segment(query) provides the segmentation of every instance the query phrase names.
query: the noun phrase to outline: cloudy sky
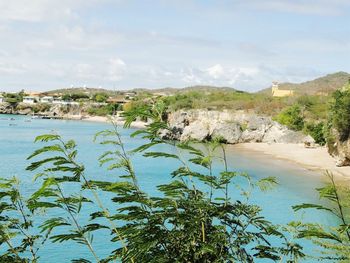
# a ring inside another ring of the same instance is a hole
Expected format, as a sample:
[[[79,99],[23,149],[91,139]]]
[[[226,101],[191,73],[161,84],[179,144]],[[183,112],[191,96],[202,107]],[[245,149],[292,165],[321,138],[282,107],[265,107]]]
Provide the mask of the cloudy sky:
[[[0,0],[0,90],[13,91],[22,89],[31,90],[46,90],[74,86],[102,87],[112,89],[140,88],[181,87],[200,84],[235,87],[239,89],[253,91],[269,86],[272,80],[299,82],[337,71],[350,71],[350,0],[202,0],[55,0]]]

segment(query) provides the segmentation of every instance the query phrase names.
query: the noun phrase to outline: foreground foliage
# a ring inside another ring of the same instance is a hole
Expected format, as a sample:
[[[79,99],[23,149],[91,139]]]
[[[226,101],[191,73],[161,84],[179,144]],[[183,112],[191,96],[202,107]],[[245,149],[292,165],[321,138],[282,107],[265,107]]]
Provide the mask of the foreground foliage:
[[[299,237],[311,239],[316,244],[322,248],[321,252],[323,255],[320,259],[345,262],[350,262],[350,188],[336,184],[333,174],[327,173],[330,182],[324,187],[317,189],[321,200],[329,203],[324,205],[314,204],[305,204],[294,206],[294,210],[313,209],[321,210],[334,215],[337,219],[338,224],[327,228],[317,224],[303,224],[300,228]]]

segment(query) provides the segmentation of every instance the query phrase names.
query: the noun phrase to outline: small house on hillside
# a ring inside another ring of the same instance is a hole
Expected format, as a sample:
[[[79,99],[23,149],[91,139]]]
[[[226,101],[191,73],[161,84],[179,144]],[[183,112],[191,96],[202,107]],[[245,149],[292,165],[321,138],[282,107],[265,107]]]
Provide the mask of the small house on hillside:
[[[0,103],[4,103],[5,101],[4,97],[0,94]]]
[[[23,98],[23,103],[29,104],[33,104],[37,102],[38,101],[38,97],[30,96],[26,96],[24,97]]]
[[[135,98],[136,94],[136,92],[126,92],[124,93],[125,99],[131,100]]]
[[[272,87],[272,96],[275,97],[280,97],[293,96],[294,94],[294,90],[284,89],[280,89],[278,83],[279,82],[273,82]]]

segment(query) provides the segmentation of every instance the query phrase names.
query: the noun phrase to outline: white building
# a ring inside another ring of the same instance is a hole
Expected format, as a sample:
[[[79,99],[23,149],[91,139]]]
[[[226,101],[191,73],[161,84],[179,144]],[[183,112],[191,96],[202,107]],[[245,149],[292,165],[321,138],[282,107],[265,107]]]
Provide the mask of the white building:
[[[32,96],[25,96],[27,97],[23,97],[23,103],[29,104],[33,104],[37,102],[37,98]]]
[[[52,96],[45,96],[41,98],[40,97],[40,102],[43,103],[52,103],[54,99]]]
[[[0,97],[0,103],[6,102],[5,101],[5,100],[3,96],[1,94]]]

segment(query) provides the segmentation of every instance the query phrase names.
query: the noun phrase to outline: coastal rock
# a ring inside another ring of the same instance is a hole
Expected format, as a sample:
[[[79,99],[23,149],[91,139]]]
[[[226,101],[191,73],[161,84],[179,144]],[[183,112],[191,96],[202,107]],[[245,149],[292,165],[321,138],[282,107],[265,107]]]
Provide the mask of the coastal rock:
[[[210,135],[211,138],[219,138],[225,142],[230,144],[234,144],[238,143],[240,139],[242,134],[241,127],[238,123],[229,123],[225,122],[227,123],[217,123],[213,129]]]
[[[17,114],[24,115],[28,115],[32,113],[32,110],[29,108],[24,108],[26,109],[18,110]]]
[[[333,128],[330,132],[332,136],[330,137],[333,138],[333,141],[328,143],[327,145],[329,154],[336,159],[336,165],[340,167],[343,166],[350,166],[350,134],[348,138],[349,139],[342,140],[340,139],[341,137],[338,132],[334,129]]]
[[[6,103],[1,103],[0,106],[0,114],[9,114],[13,113],[13,106],[12,108],[10,104],[5,102]]]
[[[203,141],[209,138],[209,127],[208,123],[198,120],[197,120],[192,123],[184,128],[182,134],[180,138],[181,141],[185,141],[190,139],[199,141]]]
[[[269,117],[257,115],[253,113],[249,113],[242,111],[219,111],[197,110],[190,110],[188,111],[180,111],[169,114],[168,123],[171,131],[163,131],[161,134],[162,137],[168,139],[181,140],[195,139],[193,140],[203,141],[217,137],[219,137],[227,143],[232,144],[243,142],[255,142],[278,143],[303,143],[308,142],[311,146],[314,142],[310,136],[305,136],[303,133],[289,130],[288,128],[274,121]]]

